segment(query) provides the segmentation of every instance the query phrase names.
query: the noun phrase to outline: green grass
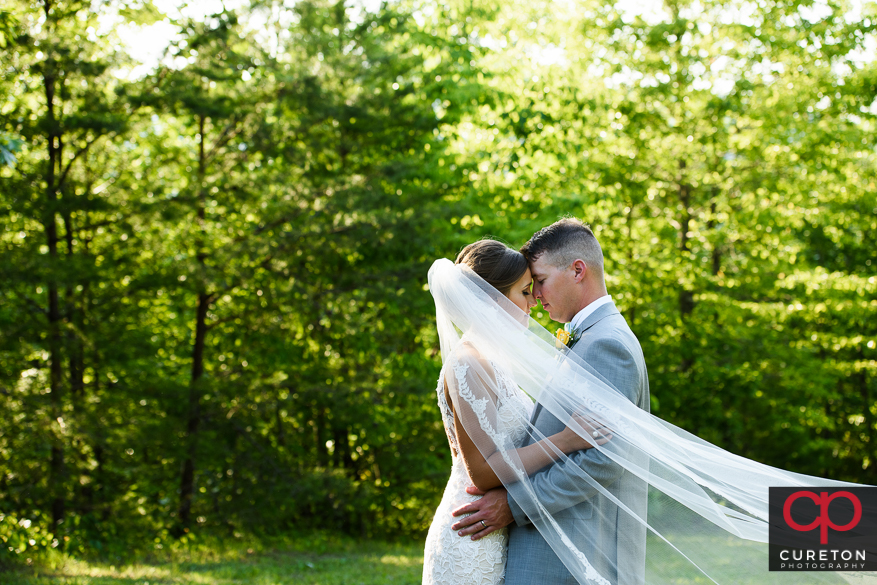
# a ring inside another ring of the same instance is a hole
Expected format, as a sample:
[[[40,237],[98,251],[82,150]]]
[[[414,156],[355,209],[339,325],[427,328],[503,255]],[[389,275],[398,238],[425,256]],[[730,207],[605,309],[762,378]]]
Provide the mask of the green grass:
[[[140,559],[109,561],[83,561],[58,553],[35,559],[33,566],[0,573],[0,582],[4,585],[148,585],[190,584],[317,585],[412,585],[421,583],[423,542],[402,543],[360,542],[318,535],[311,538],[286,539],[277,543],[221,543],[192,545]]]
[[[181,543],[146,554],[116,555],[102,560],[82,560],[53,551],[33,558],[32,566],[5,571],[0,567],[0,585],[294,585],[415,585],[421,583],[423,541],[391,543],[354,539],[319,533],[303,536],[256,540],[197,540]],[[712,558],[710,565],[720,583],[736,585],[760,585],[845,584],[840,576],[827,573],[769,573],[762,548],[737,540],[719,542],[715,539],[678,537],[674,542],[701,561],[698,549],[709,550],[713,544],[723,544],[727,559]],[[709,585],[713,582],[695,569],[679,554],[668,550],[655,537],[649,537],[650,556],[647,568],[650,584],[673,585]]]

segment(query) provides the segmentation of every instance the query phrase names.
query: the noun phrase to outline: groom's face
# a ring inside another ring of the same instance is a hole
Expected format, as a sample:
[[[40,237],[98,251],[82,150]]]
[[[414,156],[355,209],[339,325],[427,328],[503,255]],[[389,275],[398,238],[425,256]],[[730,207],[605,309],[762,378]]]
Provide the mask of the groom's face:
[[[575,307],[575,271],[572,267],[562,268],[552,265],[549,260],[545,253],[529,264],[533,278],[533,291],[535,298],[540,301],[552,320],[563,323],[569,322],[575,315],[577,311]]]

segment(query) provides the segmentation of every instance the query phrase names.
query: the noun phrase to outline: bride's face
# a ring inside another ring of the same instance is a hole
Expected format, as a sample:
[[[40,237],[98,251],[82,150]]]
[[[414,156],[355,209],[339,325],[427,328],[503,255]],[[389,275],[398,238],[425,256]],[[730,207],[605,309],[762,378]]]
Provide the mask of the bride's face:
[[[510,291],[506,296],[510,300],[520,309],[529,315],[531,308],[536,305],[536,301],[532,293],[532,277],[529,267],[521,277],[512,287]]]

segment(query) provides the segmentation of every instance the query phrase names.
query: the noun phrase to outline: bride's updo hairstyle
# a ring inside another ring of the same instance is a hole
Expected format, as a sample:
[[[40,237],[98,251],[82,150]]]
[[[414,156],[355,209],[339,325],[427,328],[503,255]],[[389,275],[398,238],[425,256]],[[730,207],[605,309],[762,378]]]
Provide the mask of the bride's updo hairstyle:
[[[455,260],[455,264],[463,264],[469,267],[479,276],[504,295],[508,295],[512,287],[522,276],[528,268],[528,263],[524,255],[500,242],[495,240],[485,239],[470,244],[461,251]]]

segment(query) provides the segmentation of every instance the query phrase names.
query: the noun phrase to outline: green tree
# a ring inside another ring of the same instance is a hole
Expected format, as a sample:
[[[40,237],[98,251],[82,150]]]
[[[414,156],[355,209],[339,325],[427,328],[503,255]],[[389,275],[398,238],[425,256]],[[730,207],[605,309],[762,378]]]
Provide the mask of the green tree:
[[[87,161],[91,153],[125,131],[125,105],[113,91],[115,83],[107,71],[111,63],[106,54],[106,39],[84,39],[85,28],[97,22],[85,2],[23,2],[12,5],[3,18],[5,37],[3,87],[17,98],[2,113],[3,132],[21,137],[21,152],[14,170],[4,177],[4,280],[11,284],[5,291],[8,327],[3,328],[3,345],[10,357],[3,367],[5,382],[23,393],[9,396],[9,407],[20,412],[27,424],[17,431],[37,434],[19,454],[34,453],[36,461],[44,460],[16,478],[39,486],[35,493],[20,492],[19,506],[49,511],[56,534],[64,520],[74,488],[82,430],[76,422],[76,411],[83,406],[84,374],[83,351],[88,336],[83,330],[85,291],[97,276],[95,260],[87,251],[90,222],[103,211],[103,200],[88,181]]]
[[[824,18],[792,5],[772,4],[736,20],[725,2],[706,4],[671,3],[649,20],[607,5],[577,14],[526,15],[487,30],[524,57],[512,68],[505,59],[486,65],[511,69],[520,89],[493,112],[485,112],[478,131],[494,149],[481,148],[480,207],[497,211],[484,230],[521,234],[520,240],[561,215],[576,214],[593,223],[606,251],[613,295],[642,341],[649,359],[655,413],[736,452],[798,471],[854,479],[863,476],[852,468],[869,465],[872,456],[855,455],[844,446],[852,438],[873,435],[873,381],[865,353],[851,353],[845,369],[858,385],[853,397],[833,372],[837,352],[814,355],[800,344],[815,333],[798,321],[790,328],[783,313],[794,298],[800,304],[809,295],[785,280],[806,275],[818,280],[827,254],[857,259],[830,278],[868,296],[874,293],[866,282],[853,286],[858,274],[874,273],[856,249],[869,230],[872,196],[866,191],[874,171],[872,128],[873,72],[855,56],[872,28],[868,21],[847,22],[843,6]],[[869,301],[862,304],[842,295],[847,310],[831,339],[835,351],[847,345],[867,353]],[[558,44],[567,48],[550,66],[536,63]],[[843,414],[830,414],[841,395],[845,396]],[[848,463],[832,457],[838,450],[853,457]],[[850,222],[853,234],[834,226]],[[820,230],[808,227],[818,217]]]

